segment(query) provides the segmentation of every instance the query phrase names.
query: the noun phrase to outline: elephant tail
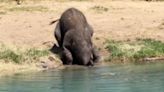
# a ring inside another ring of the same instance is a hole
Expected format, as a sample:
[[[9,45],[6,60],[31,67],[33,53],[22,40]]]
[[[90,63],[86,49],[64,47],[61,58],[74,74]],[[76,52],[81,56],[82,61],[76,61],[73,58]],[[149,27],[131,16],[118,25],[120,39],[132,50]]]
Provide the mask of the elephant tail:
[[[60,20],[61,19],[57,19],[51,22],[50,23],[49,25],[51,25]]]

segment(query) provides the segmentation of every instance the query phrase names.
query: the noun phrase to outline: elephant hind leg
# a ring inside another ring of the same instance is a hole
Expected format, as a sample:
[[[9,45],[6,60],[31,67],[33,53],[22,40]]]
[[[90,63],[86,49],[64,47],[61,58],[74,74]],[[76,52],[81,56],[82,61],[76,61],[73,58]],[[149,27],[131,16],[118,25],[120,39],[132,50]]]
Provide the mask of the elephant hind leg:
[[[71,65],[73,62],[73,58],[71,52],[67,49],[65,47],[62,53],[62,57],[61,57],[63,64],[67,65]]]
[[[62,39],[60,26],[59,22],[58,22],[55,29],[55,34],[54,34],[60,48],[61,46],[62,48]]]

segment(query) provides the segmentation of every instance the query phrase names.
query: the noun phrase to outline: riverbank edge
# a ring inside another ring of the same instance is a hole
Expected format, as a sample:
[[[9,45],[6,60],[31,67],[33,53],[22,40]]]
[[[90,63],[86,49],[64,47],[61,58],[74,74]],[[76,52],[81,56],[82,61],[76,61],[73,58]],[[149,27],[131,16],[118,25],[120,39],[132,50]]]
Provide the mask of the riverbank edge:
[[[53,62],[54,64],[52,68],[52,66],[50,67],[44,67],[40,64],[42,63],[35,62],[31,63],[26,63],[18,64],[11,62],[6,63],[4,62],[0,62],[0,78],[2,77],[15,75],[16,74],[27,73],[31,72],[30,73],[43,71],[51,69],[64,69],[64,66],[57,62]]]
[[[41,66],[40,63],[36,62],[30,63],[26,63],[18,64],[11,62],[6,63],[4,62],[0,62],[0,78],[3,77],[10,76],[18,74],[30,73],[34,73],[44,71],[53,70],[51,69],[57,70],[61,70],[66,68],[67,67],[69,66],[65,66],[58,62],[54,61],[55,65],[54,63],[53,67],[48,67],[46,68]],[[113,62],[100,61],[100,63],[99,63],[92,67],[99,67],[113,65],[123,65],[138,64],[136,65],[141,64],[148,64],[152,63],[153,64],[160,63],[164,63],[164,59],[160,60],[150,60],[139,62],[129,62],[131,61],[124,62],[120,60]],[[72,67],[76,66],[75,67],[78,65],[72,65]]]
[[[131,64],[137,64],[156,63],[160,62],[158,63],[164,62],[164,55],[163,57],[164,51],[164,43],[160,41],[151,39],[139,39],[135,41],[107,41],[106,44],[106,51],[108,51],[108,53],[106,53],[107,57],[100,56],[102,57],[99,64],[94,66],[100,66],[116,64],[122,64],[126,65]],[[18,73],[35,72],[51,69],[62,69],[66,66],[63,66],[61,61],[57,55],[55,55],[46,49],[30,49],[28,53],[24,53],[28,51],[28,49],[24,49],[23,51],[19,50],[18,51],[16,46],[15,48],[17,49],[15,51],[13,48],[7,49],[9,48],[5,49],[4,48],[8,47],[5,45],[2,46],[5,47],[0,49],[4,52],[13,52],[11,53],[7,53],[6,56],[1,56],[0,65],[0,77],[2,76],[6,76],[13,75]],[[12,56],[20,56],[24,57],[25,56],[27,57],[24,59],[18,58],[19,61],[26,60],[28,61],[18,62],[13,61],[11,61],[16,59]],[[137,52],[143,52],[135,55],[139,55],[138,56],[136,60],[134,56],[131,56],[132,52],[128,52],[131,51],[131,50]],[[12,57],[13,58],[9,58],[11,55]],[[151,54],[151,53],[155,53],[156,54]],[[25,54],[23,56],[21,54]],[[7,62],[5,62],[5,58]],[[30,60],[32,61],[29,62],[29,59]],[[162,48],[162,53],[161,51]],[[46,52],[47,54],[44,53]],[[146,46],[146,50],[145,48]],[[137,47],[137,51],[136,49]]]

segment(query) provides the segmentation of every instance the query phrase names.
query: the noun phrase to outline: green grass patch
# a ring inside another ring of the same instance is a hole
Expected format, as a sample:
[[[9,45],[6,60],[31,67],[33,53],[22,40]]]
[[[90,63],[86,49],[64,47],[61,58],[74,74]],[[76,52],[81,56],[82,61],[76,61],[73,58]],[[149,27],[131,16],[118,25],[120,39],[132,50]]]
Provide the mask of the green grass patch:
[[[50,54],[49,50],[45,49],[40,49],[32,48],[24,50],[21,50],[17,48],[15,49],[8,48],[4,45],[1,45],[0,50],[0,59],[4,60],[6,62],[12,62],[19,63],[28,62],[32,62],[37,61],[40,57],[47,56]]]
[[[109,57],[108,61],[123,60],[133,61],[144,60],[142,59],[149,57],[147,58],[156,57],[160,57],[164,56],[164,44],[163,42],[151,39],[138,39],[135,41],[117,41],[111,40],[106,42],[107,45],[106,48],[111,54]]]

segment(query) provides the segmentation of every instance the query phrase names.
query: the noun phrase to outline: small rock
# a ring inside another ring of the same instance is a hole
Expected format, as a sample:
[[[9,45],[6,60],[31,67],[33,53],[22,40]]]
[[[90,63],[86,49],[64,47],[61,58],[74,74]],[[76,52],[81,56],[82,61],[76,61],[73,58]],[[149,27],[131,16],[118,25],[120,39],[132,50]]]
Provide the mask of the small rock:
[[[51,69],[56,68],[60,66],[62,66],[62,64],[60,60],[55,57],[56,56],[50,55],[52,56],[44,57],[40,58],[40,64],[39,62],[38,66],[46,69]]]
[[[53,56],[49,56],[48,59],[51,61],[55,61],[55,58]]]

